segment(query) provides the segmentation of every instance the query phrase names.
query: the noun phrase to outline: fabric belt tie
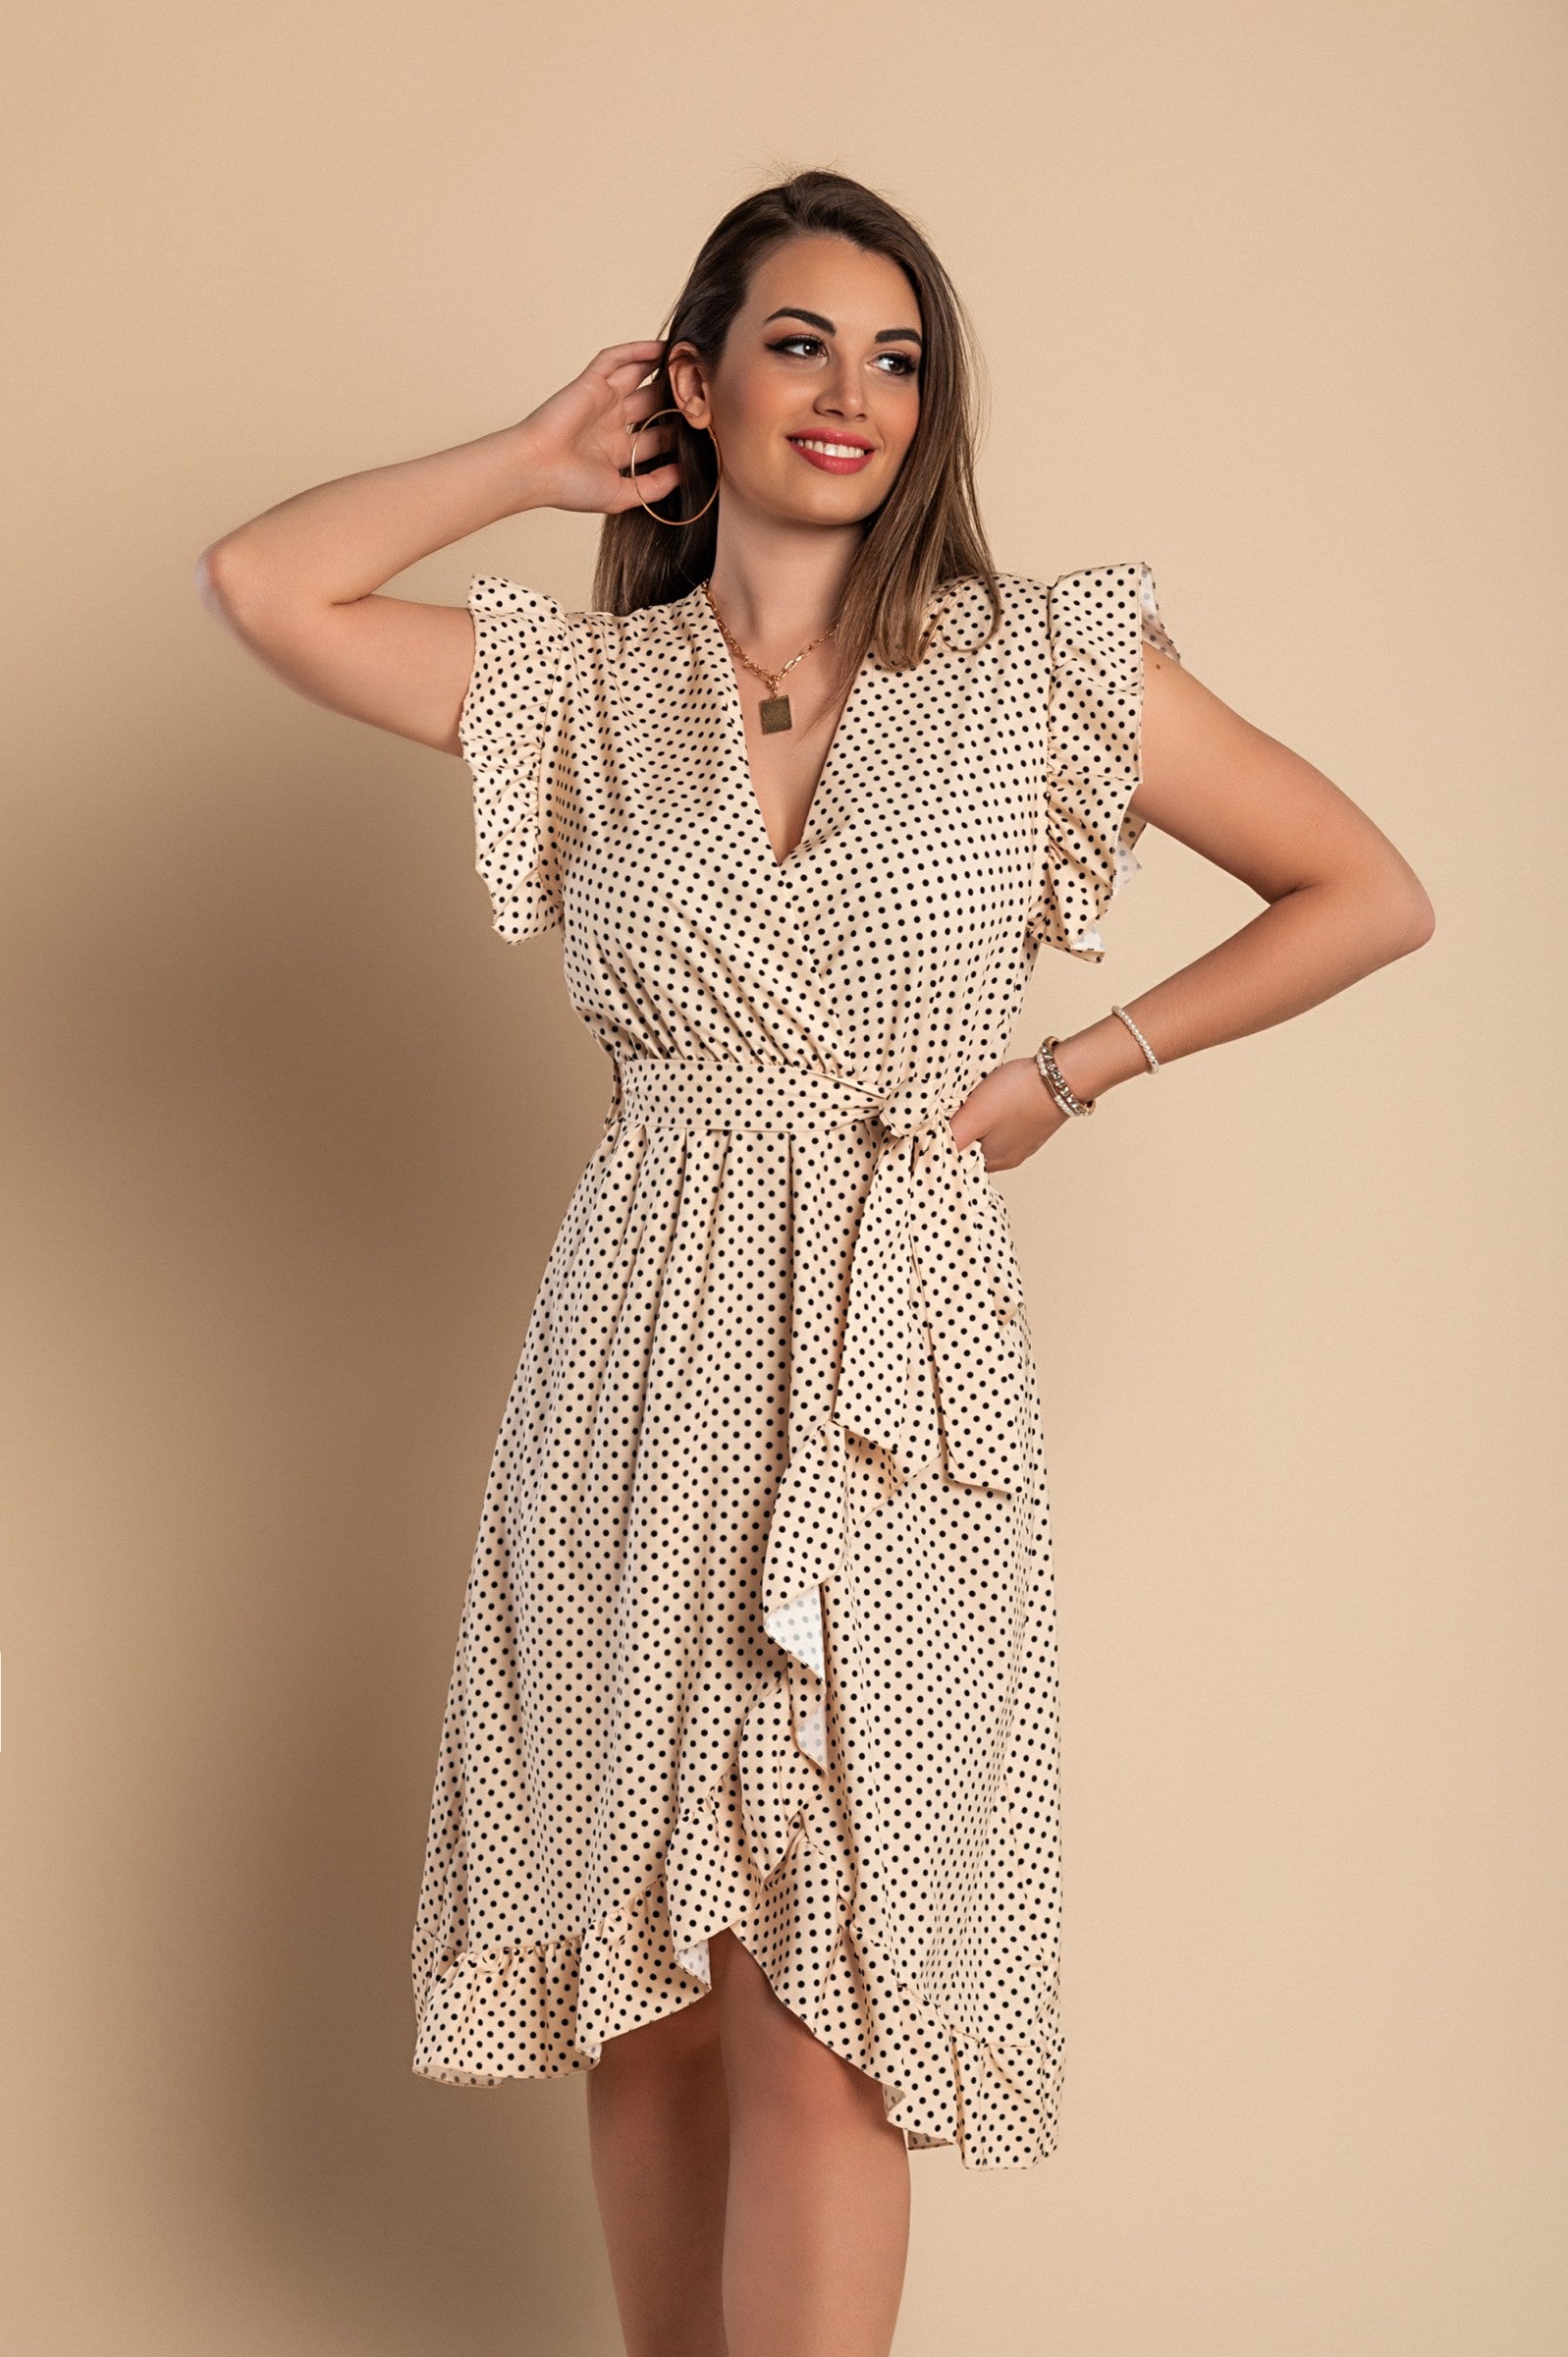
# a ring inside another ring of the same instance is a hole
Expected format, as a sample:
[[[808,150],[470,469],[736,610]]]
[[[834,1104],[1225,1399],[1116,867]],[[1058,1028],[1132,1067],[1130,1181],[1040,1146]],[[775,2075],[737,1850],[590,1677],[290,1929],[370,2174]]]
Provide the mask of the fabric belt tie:
[[[849,1078],[765,1063],[617,1058],[617,1091],[605,1131],[654,1125],[784,1129],[802,1137],[869,1121],[884,1130],[854,1240],[845,1318],[831,1411],[803,1435],[790,1430],[788,1460],[772,1515],[763,1567],[763,1617],[769,1633],[791,1657],[794,1742],[826,1768],[825,1647],[820,1585],[849,1566],[854,1545],[845,1441],[852,1436],[882,1453],[885,1502],[936,1462],[956,1482],[1012,1495],[1025,1478],[1024,1342],[1015,1321],[1022,1294],[1004,1206],[988,1184],[980,1140],[960,1152],[953,1142],[947,1108],[917,1123],[899,1120],[895,1098]]]

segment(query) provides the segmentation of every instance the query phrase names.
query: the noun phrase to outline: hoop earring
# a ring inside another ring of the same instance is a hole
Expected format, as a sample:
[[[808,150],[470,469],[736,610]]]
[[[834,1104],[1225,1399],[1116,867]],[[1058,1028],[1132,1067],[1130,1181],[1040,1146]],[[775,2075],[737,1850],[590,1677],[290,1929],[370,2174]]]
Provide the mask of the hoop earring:
[[[666,519],[659,517],[642,495],[635,469],[637,442],[642,431],[663,414],[685,414],[677,408],[671,408],[653,413],[639,424],[632,437],[629,469],[634,488],[646,514],[657,522],[675,528],[682,528],[705,515],[717,499],[722,479],[722,464],[717,442],[708,427],[714,446],[717,474],[715,485],[708,501],[691,516],[685,518]]]

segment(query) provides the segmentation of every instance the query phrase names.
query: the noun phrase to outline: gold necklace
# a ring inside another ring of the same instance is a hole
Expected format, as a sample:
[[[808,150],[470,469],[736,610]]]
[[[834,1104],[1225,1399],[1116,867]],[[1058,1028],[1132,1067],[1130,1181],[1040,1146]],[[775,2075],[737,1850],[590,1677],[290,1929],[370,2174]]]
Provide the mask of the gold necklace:
[[[792,729],[792,713],[788,695],[780,693],[780,684],[787,671],[837,630],[837,621],[777,672],[771,672],[753,662],[733,637],[720,614],[708,584],[704,581],[703,590],[711,611],[727,642],[738,660],[769,685],[770,695],[761,702],[760,723],[763,733],[777,733]]]

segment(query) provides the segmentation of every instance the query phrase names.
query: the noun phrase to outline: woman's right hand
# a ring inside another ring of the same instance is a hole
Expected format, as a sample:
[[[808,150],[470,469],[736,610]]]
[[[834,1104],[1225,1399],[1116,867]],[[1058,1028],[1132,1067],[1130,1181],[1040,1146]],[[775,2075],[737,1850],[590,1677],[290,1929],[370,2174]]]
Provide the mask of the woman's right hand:
[[[423,557],[486,527],[540,505],[610,515],[668,497],[678,483],[673,414],[650,427],[638,444],[638,461],[658,460],[634,483],[628,471],[631,432],[662,406],[657,388],[640,384],[666,354],[663,339],[608,346],[583,371],[524,419],[451,448],[316,484],[253,518],[201,552],[196,571],[197,593],[248,650],[302,695],[341,713],[454,754],[461,750],[459,721],[475,664],[475,629],[467,608],[380,593],[381,585]]]
[[[568,511],[616,515],[643,501],[652,505],[677,487],[680,473],[675,461],[652,468],[647,462],[674,452],[677,420],[672,414],[661,418],[636,444],[639,471],[635,484],[628,471],[633,429],[662,407],[657,386],[640,383],[665,354],[665,341],[653,339],[611,345],[598,353],[583,371],[520,421],[530,453],[530,501]]]

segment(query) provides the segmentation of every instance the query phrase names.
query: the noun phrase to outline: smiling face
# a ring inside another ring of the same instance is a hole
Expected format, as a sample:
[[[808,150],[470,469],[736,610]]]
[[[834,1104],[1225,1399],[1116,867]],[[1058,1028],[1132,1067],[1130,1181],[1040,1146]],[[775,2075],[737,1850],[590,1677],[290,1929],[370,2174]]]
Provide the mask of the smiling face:
[[[738,507],[780,521],[840,526],[870,517],[887,500],[913,438],[919,415],[922,319],[917,299],[901,267],[882,253],[866,251],[837,235],[792,238],[761,261],[713,368],[685,342],[673,345],[667,358],[674,396],[694,427],[712,427],[732,516]]]

